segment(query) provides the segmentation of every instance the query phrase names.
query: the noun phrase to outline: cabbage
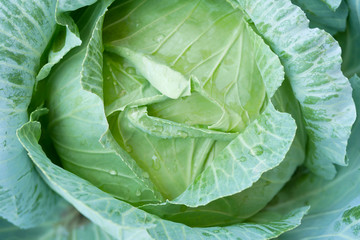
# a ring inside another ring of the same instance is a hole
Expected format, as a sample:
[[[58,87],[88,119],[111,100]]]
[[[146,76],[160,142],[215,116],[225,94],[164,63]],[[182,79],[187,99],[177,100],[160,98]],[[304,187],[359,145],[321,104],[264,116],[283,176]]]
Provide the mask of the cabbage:
[[[265,0],[98,0],[66,1],[36,0],[25,1],[0,1],[0,105],[0,141],[2,145],[0,158],[0,239],[104,239],[270,239],[275,238],[286,239],[359,238],[360,193],[356,185],[360,181],[359,136],[356,115],[360,95],[360,57],[358,43],[360,39],[359,0],[321,0]]]

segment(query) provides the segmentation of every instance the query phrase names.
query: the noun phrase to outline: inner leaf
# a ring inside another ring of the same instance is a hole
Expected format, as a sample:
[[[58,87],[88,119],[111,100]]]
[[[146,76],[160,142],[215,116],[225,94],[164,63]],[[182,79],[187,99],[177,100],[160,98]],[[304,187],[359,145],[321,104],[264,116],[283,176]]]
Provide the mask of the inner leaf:
[[[199,93],[220,108],[221,114],[208,128],[223,131],[240,132],[261,113],[267,100],[267,95],[262,74],[257,62],[258,37],[252,30],[244,19],[244,14],[239,10],[234,9],[224,1],[192,1],[188,0],[182,1],[175,0],[167,1],[163,0],[157,1],[152,0],[148,1],[138,1],[120,2],[109,10],[104,25],[104,39],[105,49],[118,54],[128,59],[147,80],[161,93],[171,98],[178,98],[190,95],[189,90]]]
[[[118,1],[109,10],[104,21],[103,36],[105,49],[104,60],[104,102],[111,132],[121,147],[126,150],[142,169],[146,171],[151,179],[165,198],[173,199],[180,195],[191,184],[228,144],[264,111],[271,96],[282,82],[283,70],[278,58],[248,24],[242,11],[234,8],[224,1],[210,0],[206,1],[176,0],[151,0],[143,1]],[[224,164],[230,163],[229,159],[224,159]]]

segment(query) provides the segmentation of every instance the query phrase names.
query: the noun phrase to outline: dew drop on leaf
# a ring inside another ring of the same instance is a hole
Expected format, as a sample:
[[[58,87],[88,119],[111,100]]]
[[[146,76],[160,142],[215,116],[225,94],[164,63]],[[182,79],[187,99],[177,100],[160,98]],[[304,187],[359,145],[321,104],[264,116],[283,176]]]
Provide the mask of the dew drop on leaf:
[[[159,170],[161,166],[160,167],[160,162],[157,156],[155,155],[153,155],[152,158],[152,165],[153,169],[158,170]]]
[[[158,125],[156,125],[153,127],[153,131],[155,132],[162,133],[163,131],[163,127]]]
[[[154,38],[154,39],[156,42],[160,42],[166,37],[162,34],[159,35]]]
[[[129,56],[131,55],[131,53],[129,49],[126,49],[124,50],[126,55]]]
[[[240,162],[244,162],[248,159],[246,157],[242,156],[241,156],[239,160]]]
[[[177,134],[182,138],[184,138],[188,137],[188,133],[184,131],[178,131]]]
[[[129,146],[129,145],[125,147],[125,150],[129,153],[133,151],[131,150],[133,150],[131,146]]]
[[[129,74],[135,74],[136,72],[135,68],[133,67],[128,67],[124,70]]]
[[[251,153],[252,151],[253,155],[257,155],[256,156],[262,155],[264,150],[263,149],[261,146],[258,145],[256,146],[253,148],[252,147]]]
[[[147,172],[143,172],[142,175],[144,178],[149,178],[149,174]]]
[[[123,96],[127,93],[126,90],[122,89],[124,90],[122,90],[118,93],[119,97]]]

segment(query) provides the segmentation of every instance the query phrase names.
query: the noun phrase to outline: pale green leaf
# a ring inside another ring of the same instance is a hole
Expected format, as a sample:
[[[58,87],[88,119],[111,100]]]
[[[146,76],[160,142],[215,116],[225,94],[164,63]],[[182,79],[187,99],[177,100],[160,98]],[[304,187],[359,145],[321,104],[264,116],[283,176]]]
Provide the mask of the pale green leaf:
[[[104,55],[103,81],[104,101],[106,115],[108,116],[117,111],[123,111],[128,106],[139,106],[163,101],[167,99],[167,97],[163,95],[150,84],[134,67],[129,61],[117,55],[108,53]]]
[[[232,239],[235,237],[241,237],[241,239],[266,239],[274,237],[299,225],[303,215],[307,212],[308,208],[299,208],[289,211],[276,212],[268,211],[262,212],[260,215],[250,219],[249,223],[238,224],[225,227],[197,228],[192,228],[176,223],[163,220],[135,208],[131,205],[115,199],[106,193],[101,191],[86,181],[55,165],[48,160],[37,141],[39,135],[41,130],[39,122],[31,121],[24,125],[17,131],[21,142],[38,168],[43,178],[54,190],[71,203],[85,216],[98,225],[104,230],[118,239],[130,239],[136,236],[137,239],[184,239],[188,238],[219,239]],[[60,218],[60,222],[55,229],[57,236],[63,237],[64,230],[60,225],[69,220],[72,224],[68,226],[67,230],[72,232],[74,236],[85,234],[84,229],[78,228],[76,222],[79,220],[86,223],[76,212],[72,211]],[[33,121],[38,116],[46,112],[46,109],[41,109],[34,113]],[[91,225],[90,225],[90,229],[99,230]],[[47,234],[55,234],[51,230]],[[55,222],[49,222],[50,225]]]
[[[91,222],[80,214],[77,210],[73,208],[70,204],[67,203],[57,207],[61,209],[60,213],[51,220],[33,228],[27,229],[22,229],[16,226],[15,226],[3,219],[0,219],[0,239],[9,240],[20,240],[24,239],[29,240],[85,240],[83,239],[92,240],[111,240],[116,239],[105,232],[98,226]]]
[[[41,68],[37,76],[37,81],[41,80],[48,76],[50,72],[54,65],[58,63],[70,50],[76,47],[81,45],[82,42],[78,28],[74,21],[68,12],[74,11],[78,9],[92,4],[98,0],[57,0],[55,11],[55,18],[58,25],[58,30],[54,37],[54,41],[51,45],[48,55],[47,63]]]
[[[171,138],[184,138],[191,137],[189,138],[200,137],[204,138],[208,137],[217,140],[230,141],[237,137],[238,134],[234,133],[227,133],[205,129],[203,128],[198,128],[187,125],[174,122],[164,119],[153,117],[148,115],[145,106],[140,108],[133,108],[126,112],[126,116],[127,118],[133,126],[151,135],[162,138],[166,139]]]
[[[295,96],[300,103],[307,133],[309,137],[306,165],[315,173],[328,179],[333,178],[337,172],[333,164],[346,165],[345,157],[346,147],[352,125],[356,117],[354,104],[351,95],[351,86],[340,70],[341,60],[339,45],[330,35],[319,29],[310,29],[305,14],[288,0],[273,1],[247,0],[230,0],[235,6],[244,9],[254,23],[258,31],[269,43],[272,48],[279,56],[285,68],[285,72],[290,81]]]
[[[237,238],[246,240],[257,239],[270,239],[296,227],[300,224],[301,219],[309,208],[304,207],[282,212],[275,212],[269,211],[261,213],[261,215],[252,219],[248,223],[236,224],[231,226],[221,227],[199,228],[191,228],[185,225],[160,219],[141,210],[134,207],[129,204],[116,199],[100,190],[85,180],[80,178],[53,164],[46,156],[37,142],[37,137],[40,133],[40,126],[39,122],[28,122],[18,130],[21,141],[41,173],[45,181],[59,194],[71,203],[79,211],[93,222],[98,225],[105,231],[118,239],[179,239],[220,239],[231,240]]]
[[[243,13],[220,1],[143,1],[120,2],[111,7],[105,19],[104,26],[104,40],[105,50],[113,52],[127,58],[148,81],[163,94],[171,98],[178,98],[186,96],[195,92],[199,93],[210,101],[220,109],[222,114],[208,127],[215,130],[240,132],[263,111],[267,103],[268,97],[272,96],[283,80],[283,68],[278,58],[257,34],[253,30],[245,20]],[[166,24],[156,24],[160,22],[166,22]]]
[[[359,117],[354,125],[347,150],[347,155],[349,159],[349,165],[346,167],[339,167],[337,176],[333,180],[329,181],[309,173],[300,173],[290,181],[273,202],[269,209],[276,211],[290,207],[297,207],[307,205],[311,206],[309,214],[305,216],[300,227],[282,236],[280,239],[340,239],[358,239],[360,236],[360,191],[358,185],[360,179],[359,142],[360,130]],[[351,79],[352,87],[355,89],[353,94],[356,105],[357,111],[360,111],[360,78],[355,76]]]
[[[240,192],[252,186],[260,177],[264,173],[278,166],[284,160],[285,156],[289,149],[295,135],[296,126],[294,120],[287,114],[277,112],[270,103],[267,108],[260,117],[253,122],[235,139],[220,152],[209,165],[181,195],[171,202],[178,204],[183,204],[193,207],[204,205],[214,200]]]
[[[59,194],[68,201],[84,215],[98,225],[107,232],[118,238],[135,236],[133,234],[139,234],[139,237],[147,234],[145,229],[153,225],[147,221],[152,219],[146,217],[146,213],[139,212],[133,212],[134,208],[130,205],[117,200],[89,183],[85,180],[74,175],[51,163],[47,158],[37,141],[36,137],[41,131],[39,122],[29,122],[18,130],[18,134],[21,142],[28,151],[30,156],[40,171],[46,182]],[[126,212],[131,213],[128,220],[126,220]],[[138,219],[144,219],[141,221]]]
[[[169,220],[174,221],[181,222],[187,225],[201,227],[215,225],[226,225],[243,221],[265,207],[268,203],[291,177],[297,166],[304,162],[305,157],[306,137],[303,125],[299,105],[294,97],[291,93],[292,91],[289,83],[286,79],[283,84],[272,99],[277,110],[289,112],[296,121],[297,131],[295,138],[289,150],[286,154],[285,158],[277,167],[262,174],[260,179],[251,186],[243,191],[230,196],[221,198],[207,204],[207,205],[194,208],[188,207],[184,205],[175,205],[168,202],[161,204],[148,204],[140,207],[140,208]]]
[[[54,37],[54,41],[51,45],[48,55],[47,59],[47,63],[42,67],[36,77],[37,81],[41,80],[48,76],[53,66],[59,62],[70,50],[78,46],[82,43],[78,29],[74,21],[70,15],[69,16],[69,11],[73,11],[85,6],[93,4],[97,0],[75,0],[71,1],[65,0],[56,0],[55,16],[55,20],[58,25],[57,27],[58,29]]]
[[[55,6],[55,1],[19,1],[14,0],[10,1],[0,1],[0,145],[0,216],[21,227],[30,227],[40,223],[52,217],[56,208],[57,197],[40,178],[28,156],[16,137],[16,129],[28,120],[27,108],[30,102],[35,82],[35,77],[40,66],[40,58],[55,30],[54,10]]]
[[[105,191],[111,192],[119,198],[132,202],[153,201],[159,198],[154,191],[151,182],[143,176],[143,172],[125,151],[119,148],[108,131],[108,125],[105,115],[102,99],[93,93],[102,94],[98,91],[97,84],[102,82],[102,58],[101,47],[95,44],[100,42],[102,19],[107,7],[112,1],[102,1],[92,6],[83,14],[92,18],[82,17],[93,23],[86,24],[85,28],[81,28],[82,36],[88,36],[83,38],[83,45],[80,50],[76,49],[55,70],[50,77],[51,84],[49,89],[51,93],[48,100],[49,112],[49,130],[56,149],[62,161],[64,167],[88,180]],[[84,90],[84,86],[91,91]]]
[[[145,118],[146,122],[142,119],[134,119],[135,115],[141,115],[139,111],[130,109],[115,115],[109,118],[109,123],[113,136],[122,148],[126,149],[139,166],[147,172],[147,175],[156,186],[165,198],[173,199],[183,192],[189,184],[193,182],[196,176],[203,171],[204,167],[228,144],[230,138],[221,140],[216,140],[219,136],[216,131],[208,132],[208,138],[196,137],[190,137],[194,130],[183,124],[173,124],[169,120],[167,126],[158,125],[165,120],[154,117]],[[182,128],[178,133],[179,128]],[[129,116],[133,113],[133,116]]]

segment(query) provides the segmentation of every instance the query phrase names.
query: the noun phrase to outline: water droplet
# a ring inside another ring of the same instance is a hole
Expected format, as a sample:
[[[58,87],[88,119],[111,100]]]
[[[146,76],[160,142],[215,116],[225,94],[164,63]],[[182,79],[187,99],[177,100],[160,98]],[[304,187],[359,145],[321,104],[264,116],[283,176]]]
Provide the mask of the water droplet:
[[[139,197],[141,195],[141,191],[138,189],[135,194],[137,194],[135,195]]]
[[[126,90],[122,89],[124,90],[122,90],[118,93],[119,97],[123,96],[127,93]]]
[[[113,82],[113,86],[116,94],[119,95],[119,86],[117,82],[118,81],[113,81],[112,84]]]
[[[130,110],[129,112],[131,113],[129,114],[131,118],[136,119],[138,115],[138,113],[134,110]],[[131,126],[130,124],[129,126]]]
[[[127,145],[125,148],[125,150],[129,153],[133,151],[131,150],[133,150],[131,146]]]
[[[255,131],[256,135],[260,135],[262,131],[260,129],[256,128],[255,127]]]
[[[192,120],[185,120],[184,124],[185,123],[187,125],[192,125]]]
[[[157,42],[161,42],[165,37],[163,34],[159,34],[161,35],[156,36],[154,40]]]
[[[334,225],[334,230],[335,232],[339,232],[341,228],[341,225],[339,221],[337,221]]]
[[[260,145],[258,145],[251,149],[252,154],[257,156],[262,155],[264,150],[263,149]]]
[[[117,172],[115,170],[111,170],[109,171],[110,175],[114,175],[112,176],[117,175]]]
[[[149,174],[148,173],[144,171],[142,174],[143,177],[145,178],[149,178]]]
[[[182,130],[178,131],[177,133],[180,137],[184,138],[188,137],[188,133],[184,131],[180,131]]]
[[[246,157],[242,156],[241,156],[239,160],[240,162],[244,162],[248,159]]]
[[[135,74],[136,73],[136,69],[133,67],[128,67],[124,70],[129,74]]]
[[[154,125],[152,129],[154,133],[155,132],[162,133],[163,131],[163,126],[158,125]]]
[[[131,54],[129,49],[126,49],[124,50],[125,54],[129,56]]]
[[[155,155],[153,155],[152,158],[152,166],[155,170],[159,170],[161,166],[160,167],[160,162],[157,156]]]

